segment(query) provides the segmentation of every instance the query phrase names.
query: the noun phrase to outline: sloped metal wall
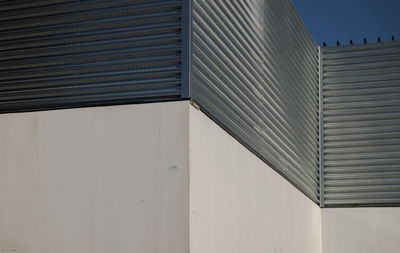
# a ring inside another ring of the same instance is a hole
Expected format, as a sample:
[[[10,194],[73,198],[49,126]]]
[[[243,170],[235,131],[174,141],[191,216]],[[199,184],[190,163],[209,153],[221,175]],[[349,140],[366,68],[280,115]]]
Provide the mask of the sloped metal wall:
[[[0,9],[0,112],[8,112],[76,106],[99,105],[174,99],[181,97],[181,61],[182,17],[181,1],[130,0],[120,1],[76,1],[60,0],[58,1],[1,1]]]
[[[400,44],[396,42],[325,48],[320,52],[289,0],[190,0],[186,1],[172,0],[75,1],[69,0],[41,1],[24,1],[0,1],[0,113],[47,109],[154,101],[162,101],[191,98],[211,117],[257,155],[275,169],[314,201],[322,206],[359,205],[385,205],[400,204]]]
[[[215,1],[207,0],[193,0],[193,22],[192,97],[197,104],[244,144],[301,190],[314,201],[318,203],[319,195],[318,148],[318,52],[317,47],[289,0],[240,0],[236,1],[224,0]]]
[[[400,42],[393,42],[348,46],[323,48],[323,88],[324,132],[324,180],[325,194],[324,202],[326,206],[343,205],[363,205],[400,204]]]

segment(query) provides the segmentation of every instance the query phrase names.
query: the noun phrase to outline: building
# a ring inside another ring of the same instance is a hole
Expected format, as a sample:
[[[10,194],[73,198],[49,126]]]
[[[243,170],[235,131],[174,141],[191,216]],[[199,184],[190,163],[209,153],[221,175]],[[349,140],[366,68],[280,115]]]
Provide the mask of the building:
[[[400,180],[400,43],[396,41],[371,44],[321,48],[317,47],[289,0],[241,1],[151,1],[17,1],[0,3],[0,113],[0,237],[0,249],[4,252],[275,252],[399,252]]]

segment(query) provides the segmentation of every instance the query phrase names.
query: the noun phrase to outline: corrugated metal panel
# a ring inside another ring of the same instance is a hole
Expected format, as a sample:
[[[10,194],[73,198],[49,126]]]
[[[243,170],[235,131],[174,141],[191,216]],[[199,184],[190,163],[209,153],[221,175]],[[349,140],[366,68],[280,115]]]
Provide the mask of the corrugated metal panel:
[[[325,199],[326,206],[349,204],[354,205],[400,204],[400,42],[394,42],[362,45],[324,48],[323,52],[324,88],[324,115]]]
[[[319,198],[318,145],[318,49],[289,0],[241,1],[219,0],[221,1],[193,0],[193,49],[192,98],[207,112],[247,146],[316,202]]]
[[[125,103],[129,102],[175,99],[181,97],[181,1],[134,0],[130,1],[82,1],[54,0],[52,1],[4,1],[0,3],[0,112],[6,112],[77,106]]]

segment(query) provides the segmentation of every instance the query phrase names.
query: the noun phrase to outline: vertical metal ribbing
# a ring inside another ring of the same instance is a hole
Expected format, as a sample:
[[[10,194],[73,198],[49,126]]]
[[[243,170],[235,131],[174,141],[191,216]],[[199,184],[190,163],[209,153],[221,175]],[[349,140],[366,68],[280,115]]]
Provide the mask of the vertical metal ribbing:
[[[186,0],[182,2],[182,54],[181,52],[182,59],[181,63],[182,67],[181,77],[182,79],[181,98],[190,98],[191,96],[190,86],[191,81],[192,61],[192,0]]]
[[[324,207],[324,137],[323,116],[323,59],[322,48],[318,46],[319,56],[319,183],[320,193],[319,197],[320,207]]]

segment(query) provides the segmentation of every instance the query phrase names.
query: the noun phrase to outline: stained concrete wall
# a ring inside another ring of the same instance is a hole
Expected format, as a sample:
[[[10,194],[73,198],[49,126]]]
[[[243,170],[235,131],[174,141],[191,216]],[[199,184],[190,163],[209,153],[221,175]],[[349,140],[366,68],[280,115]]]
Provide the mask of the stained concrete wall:
[[[319,207],[258,158],[202,113],[191,107],[190,113],[190,253],[235,253],[270,252],[287,253],[291,252],[302,253],[321,253],[321,213]]]
[[[400,208],[392,208],[328,208],[322,210],[322,225],[323,253],[375,253],[379,252],[392,253],[400,253]]]
[[[54,253],[127,252],[154,253],[159,252],[187,253],[189,249],[189,186],[188,163],[188,114],[189,102],[179,102],[132,105],[0,115],[0,252]]]

